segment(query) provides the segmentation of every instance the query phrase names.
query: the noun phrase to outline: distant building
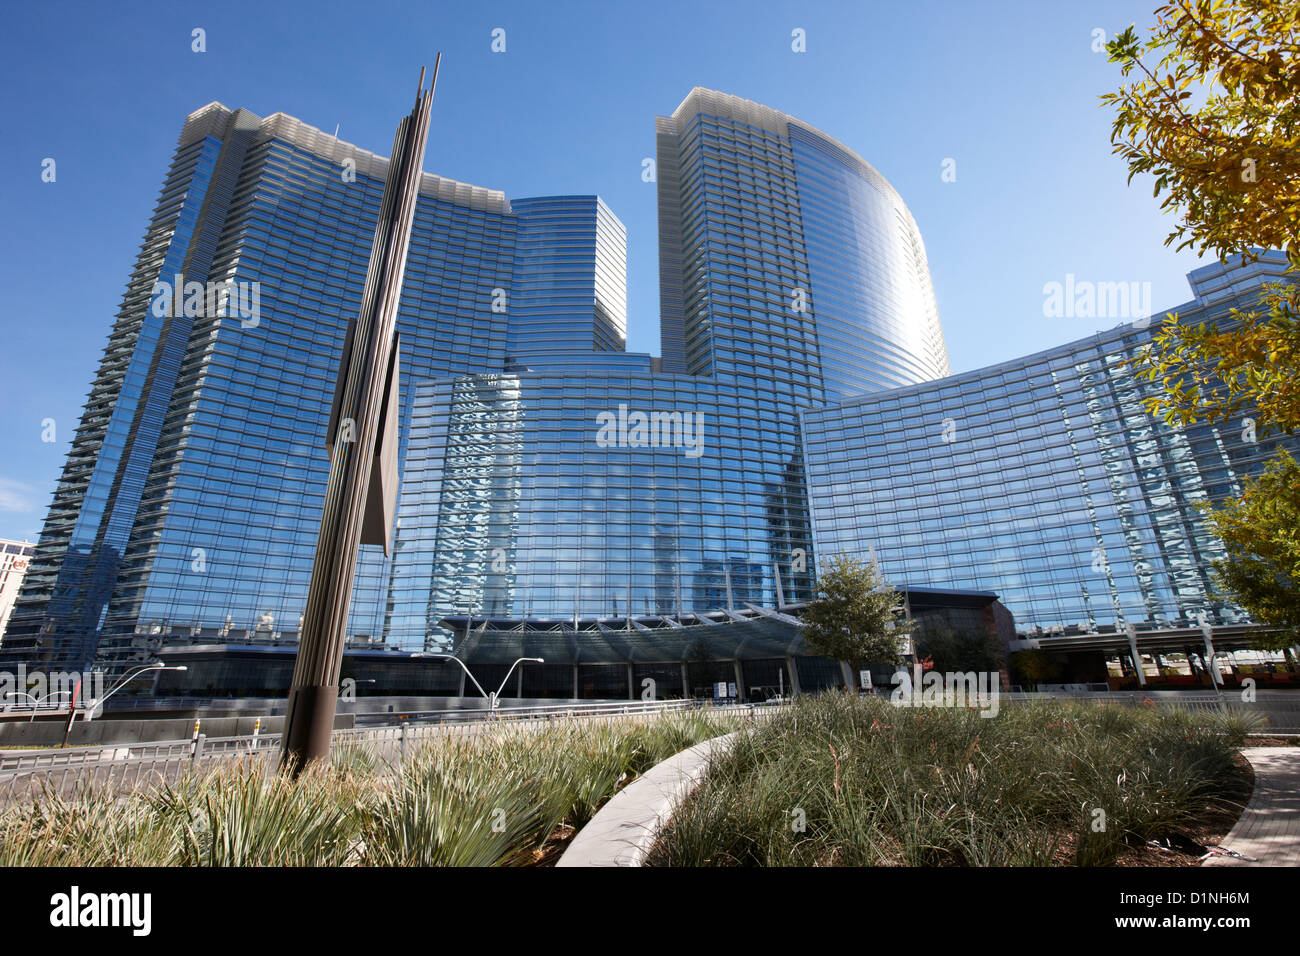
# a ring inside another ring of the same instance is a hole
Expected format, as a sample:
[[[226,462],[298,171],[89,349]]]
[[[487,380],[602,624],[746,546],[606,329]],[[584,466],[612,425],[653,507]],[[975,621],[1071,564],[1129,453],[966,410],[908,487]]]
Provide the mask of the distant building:
[[[2,641],[9,619],[35,548],[33,542],[0,539],[0,641]]]

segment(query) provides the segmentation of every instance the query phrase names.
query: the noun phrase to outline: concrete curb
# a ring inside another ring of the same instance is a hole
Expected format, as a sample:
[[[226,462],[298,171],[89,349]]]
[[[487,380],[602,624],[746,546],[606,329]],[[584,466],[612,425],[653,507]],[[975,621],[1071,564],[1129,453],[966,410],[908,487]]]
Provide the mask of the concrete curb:
[[[701,781],[712,756],[723,752],[731,746],[737,734],[731,733],[708,740],[680,752],[655,766],[612,798],[579,832],[556,864],[560,867],[636,867],[642,865],[661,828]]]

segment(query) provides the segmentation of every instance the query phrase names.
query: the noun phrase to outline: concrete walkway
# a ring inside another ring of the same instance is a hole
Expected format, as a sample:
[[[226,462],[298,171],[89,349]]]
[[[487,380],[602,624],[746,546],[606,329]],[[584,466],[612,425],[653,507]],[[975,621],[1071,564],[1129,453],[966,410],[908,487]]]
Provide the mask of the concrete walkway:
[[[1286,747],[1243,748],[1242,754],[1250,763],[1255,774],[1254,790],[1243,815],[1225,838],[1221,845],[1251,859],[1245,860],[1229,856],[1213,856],[1202,865],[1209,866],[1259,865],[1264,866],[1300,866],[1300,748]]]

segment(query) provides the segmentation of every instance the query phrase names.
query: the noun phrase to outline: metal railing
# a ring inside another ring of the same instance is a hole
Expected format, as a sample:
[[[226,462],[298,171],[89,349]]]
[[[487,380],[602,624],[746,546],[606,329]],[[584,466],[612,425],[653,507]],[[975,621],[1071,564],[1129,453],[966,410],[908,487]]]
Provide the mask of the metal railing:
[[[47,792],[67,798],[86,791],[119,794],[135,790],[150,790],[179,780],[186,772],[210,770],[236,759],[273,766],[280,758],[281,734],[271,732],[211,739],[200,733],[188,740],[122,744],[52,750],[0,751],[0,803],[39,798]],[[396,769],[423,742],[444,737],[470,737],[504,726],[523,731],[543,730],[561,720],[616,721],[712,706],[711,702],[679,701],[634,701],[466,711],[438,711],[384,716],[401,719],[397,725],[336,730],[332,736],[335,747],[362,747],[383,766]],[[1253,702],[1242,701],[1238,693],[1135,691],[1080,694],[1021,692],[1000,694],[1000,701],[1023,703],[1038,700],[1064,700],[1134,707],[1147,706],[1193,710],[1225,709],[1264,717],[1257,731],[1281,734],[1300,733],[1300,694],[1261,692]],[[770,717],[779,707],[733,705],[721,709]]]
[[[53,750],[0,753],[0,800],[35,798],[48,791],[68,798],[83,789],[114,792],[151,788],[163,782],[176,780],[186,771],[195,768],[202,757],[204,740],[201,735],[190,741],[173,741]]]
[[[499,721],[513,721],[584,716],[623,715],[679,711],[700,707],[703,703],[692,699],[676,700],[577,702],[540,706],[460,709],[446,709],[422,711],[404,711],[400,713],[357,713],[356,720],[376,720],[391,721],[395,719],[423,722],[454,723],[460,722]]]
[[[271,764],[279,761],[282,737],[279,732],[212,738],[200,733],[187,740],[121,744],[51,750],[0,751],[0,803],[40,798],[45,792],[68,798],[90,790],[98,795],[151,789],[177,781],[187,772],[208,770],[232,759]],[[332,740],[336,746],[362,746],[384,764],[397,766],[421,743],[434,738],[471,737],[502,725],[521,730],[541,730],[565,719],[616,721],[663,713],[681,712],[701,706],[696,700],[637,701],[473,711],[440,711],[405,714],[399,725],[335,730]]]
[[[1300,693],[1281,691],[1259,691],[1253,701],[1243,700],[1240,692],[1234,689],[1225,691],[1109,691],[1082,693],[1036,692],[1002,693],[999,699],[1013,703],[1040,700],[1063,700],[1093,704],[1106,703],[1131,707],[1142,706],[1199,711],[1226,709],[1244,715],[1256,715],[1263,719],[1255,733],[1300,734]]]

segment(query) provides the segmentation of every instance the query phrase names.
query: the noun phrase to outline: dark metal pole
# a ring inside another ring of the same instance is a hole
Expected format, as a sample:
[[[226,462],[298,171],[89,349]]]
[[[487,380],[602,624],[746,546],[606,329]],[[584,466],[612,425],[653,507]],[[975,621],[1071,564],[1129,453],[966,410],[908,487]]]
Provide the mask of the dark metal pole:
[[[81,692],[81,679],[76,682],[70,703],[70,712],[68,720],[65,726],[65,733],[63,738],[62,747],[67,748],[76,714],[76,705]]]
[[[388,552],[396,485],[396,447],[398,372],[395,339],[398,306],[440,58],[439,53],[430,87],[426,92],[422,68],[415,107],[397,128],[359,316],[348,327],[329,428],[330,471],[287,710],[282,766],[296,774],[311,760],[328,757],[358,549],[361,543],[381,543]]]

